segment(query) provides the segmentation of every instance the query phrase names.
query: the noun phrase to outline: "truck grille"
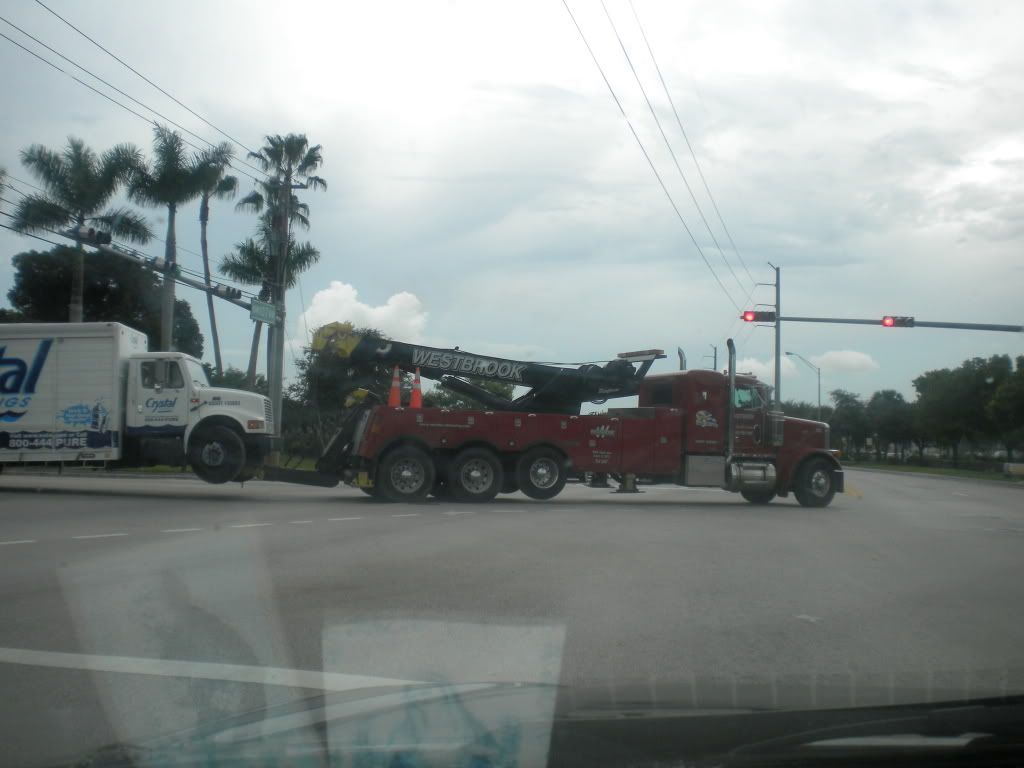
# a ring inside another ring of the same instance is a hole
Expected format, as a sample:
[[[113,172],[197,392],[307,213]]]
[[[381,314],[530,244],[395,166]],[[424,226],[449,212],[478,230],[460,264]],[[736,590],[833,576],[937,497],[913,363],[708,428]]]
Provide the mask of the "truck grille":
[[[272,432],[274,428],[273,411],[271,402],[268,398],[264,398],[264,404],[265,420],[268,431]]]

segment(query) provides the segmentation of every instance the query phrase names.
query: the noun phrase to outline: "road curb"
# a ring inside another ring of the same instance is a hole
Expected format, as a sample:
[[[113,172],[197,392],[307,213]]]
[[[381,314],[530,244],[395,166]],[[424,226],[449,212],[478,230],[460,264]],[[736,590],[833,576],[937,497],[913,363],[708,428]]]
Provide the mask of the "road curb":
[[[960,476],[954,476],[924,472],[910,472],[873,468],[865,468],[848,465],[843,465],[844,471],[870,472],[908,477],[922,477],[952,481],[971,482],[1002,487],[1024,489],[1024,482],[1012,480],[999,480]]]

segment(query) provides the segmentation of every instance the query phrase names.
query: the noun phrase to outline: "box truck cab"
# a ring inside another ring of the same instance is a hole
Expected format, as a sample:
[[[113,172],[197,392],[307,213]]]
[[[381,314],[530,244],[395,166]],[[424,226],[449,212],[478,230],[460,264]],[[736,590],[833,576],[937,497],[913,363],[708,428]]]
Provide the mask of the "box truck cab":
[[[214,484],[254,477],[269,450],[273,426],[269,399],[255,393],[211,387],[200,361],[179,352],[148,352],[146,335],[118,323],[82,323],[78,324],[0,324],[0,464],[65,463],[107,463],[124,466],[189,464],[199,477]]]

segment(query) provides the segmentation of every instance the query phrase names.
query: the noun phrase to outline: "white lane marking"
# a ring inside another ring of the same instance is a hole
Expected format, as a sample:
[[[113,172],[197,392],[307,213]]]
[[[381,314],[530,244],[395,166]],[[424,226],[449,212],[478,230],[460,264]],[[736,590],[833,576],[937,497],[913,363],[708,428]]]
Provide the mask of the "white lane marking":
[[[360,516],[355,517],[346,517],[328,518],[328,521],[345,521],[360,520],[364,518]]]
[[[462,515],[475,514],[475,510],[447,510],[442,514],[449,516],[455,516]]]
[[[397,518],[402,518],[420,516],[420,513],[407,513],[403,514],[394,514],[390,516]]]
[[[314,521],[310,520],[296,520],[294,521],[290,521],[289,520],[290,524],[301,525],[306,524],[310,524]]]
[[[420,681],[285,668],[134,657],[69,653],[0,647],[0,663],[4,663],[80,670],[202,679],[281,686],[329,691],[345,691],[368,687],[420,685]]]
[[[228,527],[232,528],[245,528],[260,527],[269,526],[273,524],[269,522],[261,522],[259,523],[233,524]]]
[[[961,497],[969,497],[969,494],[964,492],[954,492],[954,495]]]
[[[193,528],[167,529],[159,531],[162,533],[175,533],[194,532],[201,531],[204,529],[197,527]]]
[[[118,532],[117,533],[113,533],[73,536],[70,538],[80,540],[119,537],[127,536],[128,533]]]
[[[795,615],[794,618],[809,623],[817,623],[821,621],[820,618],[809,615],[803,614]]]
[[[9,541],[0,541],[0,546],[8,545],[27,544],[36,543],[37,540],[11,540]]]

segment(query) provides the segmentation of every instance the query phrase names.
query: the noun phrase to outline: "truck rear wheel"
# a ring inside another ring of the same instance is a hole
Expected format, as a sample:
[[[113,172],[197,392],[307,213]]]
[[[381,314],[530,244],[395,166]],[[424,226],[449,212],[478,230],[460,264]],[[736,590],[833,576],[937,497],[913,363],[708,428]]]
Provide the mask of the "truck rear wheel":
[[[775,491],[753,490],[745,490],[740,492],[743,498],[752,504],[759,505],[767,505],[774,499],[776,495]]]
[[[493,500],[503,486],[503,470],[498,458],[492,451],[482,448],[468,448],[456,456],[449,469],[448,482],[453,499],[462,502],[483,502]]]
[[[242,439],[234,430],[222,425],[212,425],[198,428],[190,438],[188,452],[188,458],[194,472],[200,479],[212,484],[223,484],[235,479],[244,468],[246,459],[245,448]]]
[[[434,486],[435,470],[431,457],[423,450],[415,446],[408,445],[399,447],[389,452],[381,462],[378,468],[375,486],[380,497],[393,501],[422,501]]]
[[[799,473],[794,490],[794,494],[801,505],[807,507],[825,507],[831,502],[835,494],[836,490],[832,474],[832,465],[824,459],[813,459],[804,464]]]
[[[552,498],[562,491],[566,482],[565,460],[561,454],[551,448],[537,447],[526,452],[520,459],[517,465],[517,478],[520,489],[527,496],[534,499],[543,500]]]

